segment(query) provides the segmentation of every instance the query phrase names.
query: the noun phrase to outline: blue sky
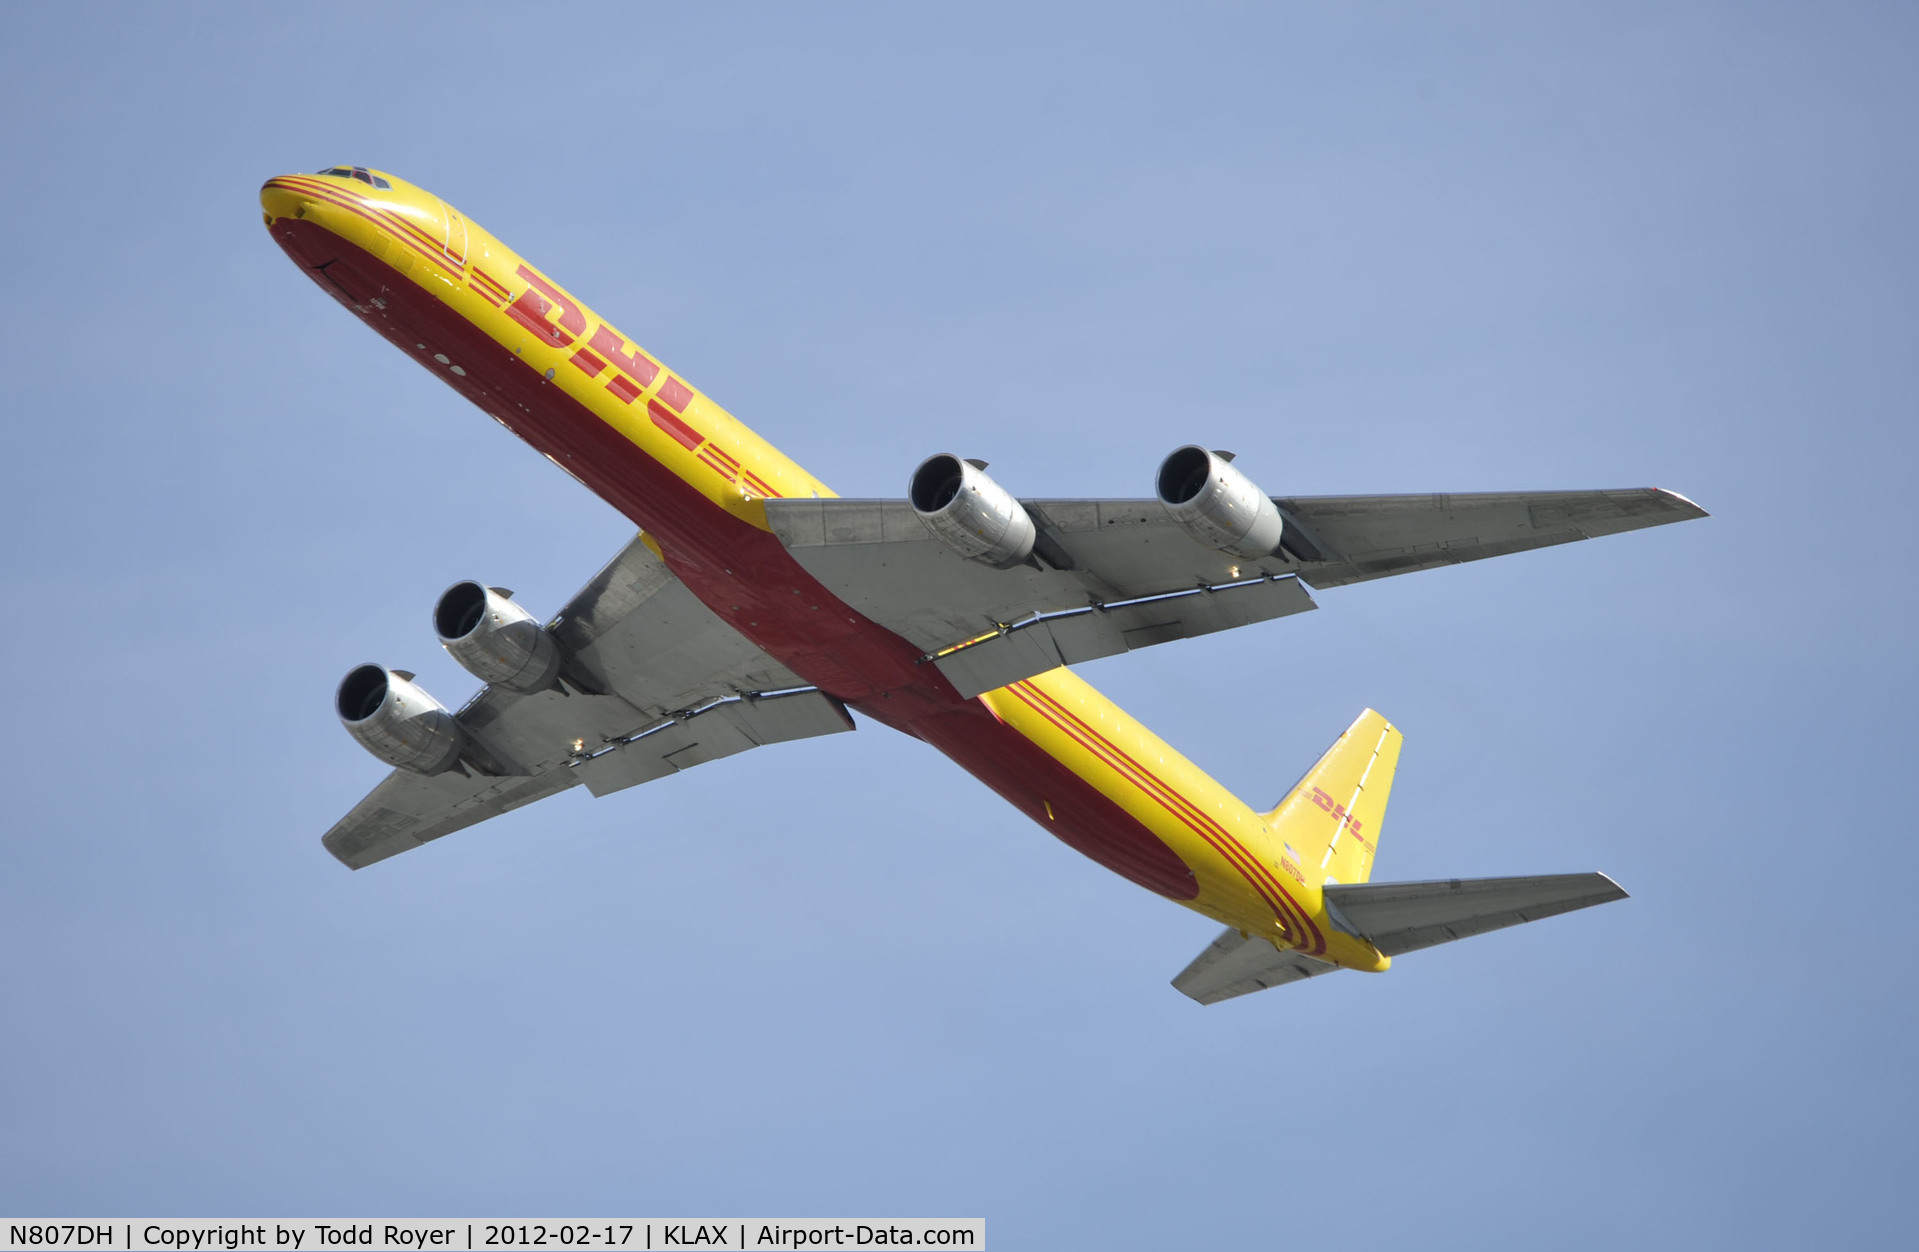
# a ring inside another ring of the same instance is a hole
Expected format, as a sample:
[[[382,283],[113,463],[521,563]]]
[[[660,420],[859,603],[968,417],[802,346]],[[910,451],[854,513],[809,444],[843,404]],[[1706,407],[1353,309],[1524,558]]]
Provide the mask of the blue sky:
[[[1896,5],[1011,6],[391,7],[58,8],[10,11],[0,49],[6,276],[0,759],[9,783],[0,884],[0,1211],[18,1215],[985,1215],[996,1247],[1405,1246],[1884,1243],[1909,1229],[1915,984],[1910,959],[1911,476],[1919,298],[1913,12]],[[389,169],[455,202],[845,494],[894,495],[929,452],[982,456],[1021,495],[1144,495],[1165,451],[1204,441],[1281,494],[1666,485],[1712,509],[1711,521],[1324,593],[1319,613],[1087,666],[1086,675],[1246,799],[1269,802],[1368,704],[1408,736],[1376,873],[1380,879],[1605,869],[1633,900],[1406,958],[1386,977],[1341,976],[1201,1010],[1165,985],[1215,927],[1079,859],[928,749],[881,729],[751,753],[598,802],[575,792],[355,875],[325,857],[317,837],[383,773],[334,723],[332,686],[366,658],[412,669],[449,704],[475,685],[433,643],[428,607],[456,579],[503,583],[545,613],[586,582],[631,527],[323,298],[265,237],[255,195],[265,177],[343,160]]]

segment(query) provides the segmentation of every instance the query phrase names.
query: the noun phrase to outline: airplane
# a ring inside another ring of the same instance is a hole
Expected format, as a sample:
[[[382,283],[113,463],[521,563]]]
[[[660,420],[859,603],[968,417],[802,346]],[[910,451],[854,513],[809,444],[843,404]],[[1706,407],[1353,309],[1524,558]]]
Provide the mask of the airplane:
[[[431,614],[441,645],[485,686],[455,713],[400,669],[363,663],[340,682],[335,708],[349,734],[393,771],[322,838],[331,855],[355,870],[578,785],[600,798],[752,747],[854,730],[849,710],[930,744],[1065,844],[1131,881],[1226,927],[1172,982],[1205,1005],[1343,969],[1379,973],[1406,952],[1626,897],[1603,873],[1371,883],[1402,732],[1366,709],[1273,809],[1256,811],[1092,688],[1071,667],[1084,661],[1314,610],[1316,591],[1707,515],[1665,489],[1273,498],[1221,451],[1190,443],[1164,458],[1149,499],[1014,499],[976,459],[937,453],[911,472],[905,499],[843,499],[537,268],[432,192],[365,166],[269,178],[260,197],[270,237],[327,295],[635,523],[639,533],[544,623],[503,588],[474,580],[449,587]]]

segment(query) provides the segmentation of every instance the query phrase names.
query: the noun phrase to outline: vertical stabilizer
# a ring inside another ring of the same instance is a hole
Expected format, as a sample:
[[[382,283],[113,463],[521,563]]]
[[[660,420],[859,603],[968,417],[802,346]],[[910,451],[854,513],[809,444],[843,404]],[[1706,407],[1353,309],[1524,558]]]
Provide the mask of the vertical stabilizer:
[[[1282,841],[1310,882],[1364,883],[1370,879],[1379,833],[1403,737],[1381,714],[1369,709],[1358,718],[1277,807],[1261,816]]]

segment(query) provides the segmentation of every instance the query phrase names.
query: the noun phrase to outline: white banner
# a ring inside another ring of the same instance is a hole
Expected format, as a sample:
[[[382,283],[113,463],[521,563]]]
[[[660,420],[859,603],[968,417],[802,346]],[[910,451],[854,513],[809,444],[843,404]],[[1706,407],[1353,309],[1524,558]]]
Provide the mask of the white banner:
[[[125,1219],[89,1221],[0,1219],[0,1252],[42,1252],[46,1249],[84,1248],[115,1252],[232,1252],[262,1248],[274,1252],[387,1252],[502,1252],[618,1249],[633,1252],[691,1249],[749,1252],[756,1250],[937,1248],[975,1250],[984,1248],[984,1219],[620,1219],[581,1220],[425,1219],[228,1220],[222,1219]]]

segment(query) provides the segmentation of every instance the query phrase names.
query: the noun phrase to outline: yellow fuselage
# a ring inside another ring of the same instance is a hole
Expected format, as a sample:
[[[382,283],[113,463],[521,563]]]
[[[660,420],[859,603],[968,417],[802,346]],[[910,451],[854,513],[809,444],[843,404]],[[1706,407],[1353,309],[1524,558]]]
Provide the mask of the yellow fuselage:
[[[764,500],[835,493],[706,396],[677,377],[564,289],[434,195],[385,174],[275,177],[261,191],[266,222],[275,241],[348,309],[633,520],[673,571],[715,613],[793,671],[864,714],[935,745],[1069,845],[1147,888],[1237,928],[1352,968],[1377,969],[1385,962],[1371,946],[1336,929],[1325,915],[1317,868],[1298,864],[1268,821],[1064,667],[969,700],[960,696],[914,646],[845,605],[794,561],[768,527]]]

